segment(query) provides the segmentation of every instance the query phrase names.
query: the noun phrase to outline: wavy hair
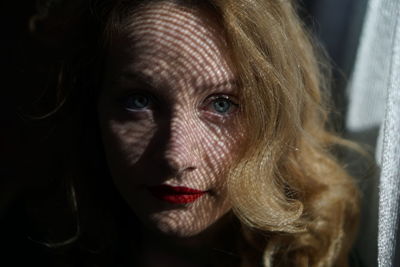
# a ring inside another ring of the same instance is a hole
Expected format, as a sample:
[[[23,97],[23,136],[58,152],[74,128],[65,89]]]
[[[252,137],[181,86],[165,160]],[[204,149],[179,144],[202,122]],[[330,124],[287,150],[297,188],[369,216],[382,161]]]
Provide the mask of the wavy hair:
[[[348,143],[327,130],[328,113],[326,93],[327,85],[314,49],[290,1],[256,1],[252,0],[232,1],[221,0],[216,2],[222,14],[228,40],[238,72],[245,101],[245,128],[251,130],[247,131],[248,143],[228,183],[230,197],[236,214],[248,229],[246,237],[251,240],[261,232],[268,233],[263,254],[264,266],[347,266],[347,256],[353,240],[358,219],[358,190],[353,180],[338,162],[331,152],[334,146]]]
[[[242,225],[241,241],[242,266],[256,266],[261,258],[265,266],[348,266],[347,257],[355,236],[359,212],[359,193],[355,183],[335,157],[332,152],[337,145],[352,146],[328,129],[328,109],[326,76],[323,72],[324,66],[318,52],[297,15],[293,4],[287,0],[217,0],[189,1],[179,0],[182,4],[207,6],[214,12],[223,28],[226,41],[241,90],[243,105],[243,123],[247,138],[232,169],[227,182],[229,196],[234,213]],[[44,5],[37,16],[33,17],[30,26],[33,33],[41,42],[53,47],[58,59],[55,83],[58,91],[57,111],[70,102],[86,103],[84,99],[97,94],[93,88],[99,79],[104,56],[114,34],[120,30],[121,23],[135,6],[145,1],[131,0],[90,0],[86,1],[48,1],[53,5]],[[80,206],[72,192],[75,208]],[[83,88],[91,93],[83,93]]]

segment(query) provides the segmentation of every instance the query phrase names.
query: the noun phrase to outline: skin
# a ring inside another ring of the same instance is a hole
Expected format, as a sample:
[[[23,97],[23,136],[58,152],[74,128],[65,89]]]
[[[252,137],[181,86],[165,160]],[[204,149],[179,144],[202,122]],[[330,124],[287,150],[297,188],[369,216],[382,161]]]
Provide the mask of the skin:
[[[220,26],[214,22],[210,13],[202,9],[185,7],[170,1],[157,1],[138,8],[130,18],[123,33],[117,37],[109,53],[103,89],[99,99],[98,108],[100,125],[109,168],[116,187],[146,228],[151,232],[174,238],[188,238],[198,236],[216,227],[217,222],[232,209],[226,196],[225,184],[227,171],[234,157],[241,136],[236,121],[239,111],[239,103],[235,81],[235,76],[225,49]],[[174,204],[156,198],[149,192],[148,187],[157,185],[183,186],[207,192],[194,202],[186,204]]]

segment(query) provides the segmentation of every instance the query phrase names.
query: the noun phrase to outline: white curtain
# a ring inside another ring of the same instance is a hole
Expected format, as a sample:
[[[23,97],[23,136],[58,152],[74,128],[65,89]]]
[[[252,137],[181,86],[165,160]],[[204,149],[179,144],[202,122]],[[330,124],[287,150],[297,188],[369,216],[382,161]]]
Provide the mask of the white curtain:
[[[381,172],[376,176],[376,181],[371,176],[365,195],[364,213],[368,215],[362,218],[361,225],[360,239],[370,243],[361,242],[360,254],[366,266],[374,266],[368,264],[374,251],[367,251],[375,246],[370,242],[377,242],[377,258],[379,267],[397,266],[396,248],[400,193],[400,0],[369,0],[368,6],[352,79],[348,89],[349,103],[346,125],[347,129],[352,136],[376,146],[375,155]],[[377,215],[367,208],[373,207],[374,196],[379,194],[379,210]],[[374,216],[378,216],[377,235],[377,240],[372,240],[367,238],[375,236]]]

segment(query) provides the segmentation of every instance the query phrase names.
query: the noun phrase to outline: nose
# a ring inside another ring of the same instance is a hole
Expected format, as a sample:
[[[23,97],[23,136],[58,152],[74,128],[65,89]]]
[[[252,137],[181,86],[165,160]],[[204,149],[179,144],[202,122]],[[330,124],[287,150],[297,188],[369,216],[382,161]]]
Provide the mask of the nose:
[[[192,119],[186,114],[180,114],[182,115],[172,117],[169,126],[169,133],[165,145],[164,158],[166,165],[170,173],[178,177],[182,176],[184,173],[196,170],[201,162],[200,148],[199,145],[201,141],[201,133],[193,119]]]

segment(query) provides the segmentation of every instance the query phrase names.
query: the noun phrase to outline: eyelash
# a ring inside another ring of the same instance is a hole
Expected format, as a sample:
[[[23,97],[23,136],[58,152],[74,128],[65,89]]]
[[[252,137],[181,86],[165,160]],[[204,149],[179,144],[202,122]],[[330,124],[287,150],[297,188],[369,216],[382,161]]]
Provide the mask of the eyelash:
[[[226,95],[222,94],[216,94],[214,95],[209,96],[203,101],[202,105],[202,109],[213,114],[213,115],[225,117],[235,112],[239,105],[234,101],[233,101],[231,96]],[[222,106],[217,104],[219,100],[221,105],[221,101],[224,101],[228,106],[226,112],[220,112],[216,109],[222,108]]]
[[[134,93],[136,94],[132,94],[122,97],[119,102],[121,102],[122,106],[128,111],[134,112],[143,111],[148,109],[154,109],[155,103],[155,98],[148,94],[144,93]],[[133,97],[143,98],[140,100],[145,101],[145,103],[136,100],[136,102],[133,102]],[[131,106],[136,105],[136,108]]]
[[[228,95],[222,94],[215,94],[207,96],[200,105],[200,108],[205,111],[207,115],[215,116],[220,117],[227,117],[236,111],[239,106],[236,101],[232,100],[233,97]],[[134,93],[120,98],[119,101],[122,105],[123,108],[129,112],[141,112],[151,110],[156,110],[159,104],[156,98],[150,94],[146,93],[142,93]]]

